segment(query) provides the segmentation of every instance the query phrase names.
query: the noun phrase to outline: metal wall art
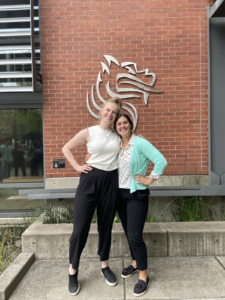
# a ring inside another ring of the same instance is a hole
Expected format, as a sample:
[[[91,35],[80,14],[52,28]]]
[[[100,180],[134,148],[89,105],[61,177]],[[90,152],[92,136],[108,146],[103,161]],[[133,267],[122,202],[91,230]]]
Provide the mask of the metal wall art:
[[[110,81],[107,82],[106,87],[107,94],[111,97],[118,97],[122,100],[134,98],[141,98],[137,95],[131,93],[141,93],[144,97],[144,102],[146,106],[148,104],[149,96],[148,92],[153,93],[161,93],[164,91],[157,91],[149,87],[153,87],[156,81],[156,77],[155,73],[149,73],[148,69],[138,71],[137,64],[132,62],[125,62],[120,65],[118,61],[112,56],[108,55],[103,55],[108,63],[109,67],[103,62],[101,62],[102,68],[102,72],[107,72],[109,76],[111,76],[109,66],[110,68],[112,62],[118,66],[127,69],[129,73],[119,73],[116,78],[116,87],[117,93],[113,92],[110,87]],[[91,91],[91,98],[93,106],[99,111],[101,110],[101,107],[97,105],[94,95],[94,88],[95,88],[99,100],[103,103],[107,101],[100,95],[100,84],[102,81],[101,76],[101,72],[98,73],[96,85],[93,85]],[[128,102],[124,102],[122,108],[128,112],[131,116],[133,120],[134,126],[134,132],[136,128],[138,120],[138,114],[137,110],[134,105]],[[144,82],[136,77],[136,75],[141,73],[145,73],[145,76],[151,76],[152,78],[151,82],[149,83]],[[89,95],[87,92],[87,106],[89,111],[94,118],[100,119],[99,115],[94,113],[91,108],[89,102]],[[134,86],[138,88],[123,88],[118,86],[121,84],[129,84]],[[118,81],[123,78],[129,79],[121,82]],[[134,69],[131,68],[132,65]]]

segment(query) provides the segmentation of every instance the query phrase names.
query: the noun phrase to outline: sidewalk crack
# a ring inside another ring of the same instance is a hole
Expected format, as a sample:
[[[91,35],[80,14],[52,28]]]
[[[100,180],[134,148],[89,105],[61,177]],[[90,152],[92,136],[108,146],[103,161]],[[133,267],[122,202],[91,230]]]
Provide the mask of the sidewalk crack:
[[[222,267],[225,271],[225,267],[224,266],[216,256],[215,258]]]

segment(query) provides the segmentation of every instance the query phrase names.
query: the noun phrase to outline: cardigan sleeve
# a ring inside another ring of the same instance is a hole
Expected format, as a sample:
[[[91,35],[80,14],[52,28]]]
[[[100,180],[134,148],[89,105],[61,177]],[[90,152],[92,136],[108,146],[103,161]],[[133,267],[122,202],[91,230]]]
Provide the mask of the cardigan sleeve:
[[[141,138],[139,144],[139,151],[151,161],[153,162],[155,166],[154,167],[153,172],[157,174],[162,175],[167,165],[167,161],[163,155],[153,146],[150,142],[143,138]]]

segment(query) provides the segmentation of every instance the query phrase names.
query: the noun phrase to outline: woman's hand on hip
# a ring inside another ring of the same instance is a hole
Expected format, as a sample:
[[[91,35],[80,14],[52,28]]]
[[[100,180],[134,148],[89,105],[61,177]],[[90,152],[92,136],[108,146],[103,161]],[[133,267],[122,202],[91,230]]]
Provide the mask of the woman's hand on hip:
[[[91,165],[89,164],[85,164],[87,165],[78,166],[75,170],[80,173],[87,173],[92,170]]]
[[[149,185],[151,185],[155,180],[151,178],[149,178],[139,175],[134,175],[134,179],[136,180],[138,184]]]

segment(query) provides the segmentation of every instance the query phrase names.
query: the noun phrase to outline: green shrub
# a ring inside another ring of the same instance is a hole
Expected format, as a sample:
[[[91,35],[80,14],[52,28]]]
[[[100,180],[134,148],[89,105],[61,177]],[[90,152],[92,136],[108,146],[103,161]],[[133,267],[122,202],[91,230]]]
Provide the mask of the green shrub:
[[[212,208],[210,205],[206,204],[202,201],[201,197],[195,196],[192,197],[178,197],[174,198],[174,203],[172,206],[172,213],[175,220],[175,221],[180,222],[186,222],[205,221],[213,221]]]
[[[0,274],[4,271],[17,256],[21,251],[22,249],[22,244],[16,245],[17,240],[18,241],[22,241],[21,240],[22,233],[27,229],[26,225],[6,225],[0,227]]]
[[[43,218],[43,224],[50,224],[69,223],[73,223],[73,210],[71,206],[60,205],[57,207],[50,204],[45,207]]]

